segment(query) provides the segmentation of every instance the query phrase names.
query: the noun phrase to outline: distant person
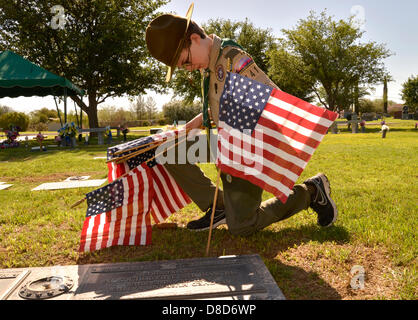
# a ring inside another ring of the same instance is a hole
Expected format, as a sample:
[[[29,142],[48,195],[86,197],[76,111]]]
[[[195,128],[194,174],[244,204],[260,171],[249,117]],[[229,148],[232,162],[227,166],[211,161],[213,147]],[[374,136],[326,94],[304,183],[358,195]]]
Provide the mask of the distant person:
[[[59,148],[61,145],[62,139],[60,135],[56,135],[58,136],[55,136],[55,141],[57,144]]]
[[[383,124],[381,130],[382,134],[382,138],[386,138],[386,135],[389,130],[389,127],[385,124]]]
[[[347,127],[349,131],[351,128],[351,122],[350,122],[352,119],[352,114],[350,113],[348,114],[347,114],[346,118],[348,122],[348,127]]]
[[[44,137],[41,132],[40,130],[36,137],[37,142],[40,144],[40,151],[44,151],[47,149],[44,150],[43,147],[43,143]]]
[[[360,121],[361,132],[364,133],[365,133],[365,125],[366,123],[364,119],[362,119],[361,123]]]
[[[124,125],[122,131],[123,137],[123,141],[126,142],[127,140],[127,135],[129,131],[129,130],[126,125]]]

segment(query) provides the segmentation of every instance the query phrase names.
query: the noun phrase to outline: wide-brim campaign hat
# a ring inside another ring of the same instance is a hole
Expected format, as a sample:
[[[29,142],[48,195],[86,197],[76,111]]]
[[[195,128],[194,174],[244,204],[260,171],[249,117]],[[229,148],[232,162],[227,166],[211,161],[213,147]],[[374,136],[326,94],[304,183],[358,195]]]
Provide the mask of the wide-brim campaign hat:
[[[169,82],[176,67],[185,42],[185,38],[190,22],[193,10],[194,3],[192,3],[187,12],[185,17],[169,14],[163,14],[151,21],[146,30],[145,40],[149,51],[153,57],[162,62],[168,66],[168,70],[166,78],[166,82]]]

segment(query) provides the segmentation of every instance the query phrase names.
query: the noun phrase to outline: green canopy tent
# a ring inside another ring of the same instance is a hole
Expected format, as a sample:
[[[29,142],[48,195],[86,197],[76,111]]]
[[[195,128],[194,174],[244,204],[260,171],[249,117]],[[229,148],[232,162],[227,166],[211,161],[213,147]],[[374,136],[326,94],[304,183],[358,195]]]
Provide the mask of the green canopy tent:
[[[54,74],[25,59],[19,55],[11,51],[6,50],[0,53],[0,98],[6,97],[31,96],[46,96],[50,95],[57,96],[64,96],[64,122],[67,123],[67,96],[78,95],[82,97],[84,95],[84,91],[73,84],[65,78]],[[59,117],[61,118],[59,112],[58,105],[56,105]],[[80,109],[80,119],[82,116],[82,112]],[[81,119],[80,120],[81,127]]]

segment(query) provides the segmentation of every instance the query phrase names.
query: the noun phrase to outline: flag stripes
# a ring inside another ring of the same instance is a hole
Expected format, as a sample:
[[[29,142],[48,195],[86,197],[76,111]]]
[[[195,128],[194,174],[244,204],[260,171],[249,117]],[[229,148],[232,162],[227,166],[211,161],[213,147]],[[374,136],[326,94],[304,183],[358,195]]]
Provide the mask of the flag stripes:
[[[220,118],[218,132],[218,143],[217,164],[223,172],[245,179],[273,194],[283,202],[286,201],[296,181],[299,177],[329,128],[337,117],[337,114],[310,104],[298,98],[276,89],[271,88],[256,81],[231,73],[226,82],[220,105]],[[255,123],[254,129],[249,132],[243,129],[243,124]],[[271,89],[270,96],[260,99],[260,97]],[[238,100],[236,96],[245,101],[245,105]]]

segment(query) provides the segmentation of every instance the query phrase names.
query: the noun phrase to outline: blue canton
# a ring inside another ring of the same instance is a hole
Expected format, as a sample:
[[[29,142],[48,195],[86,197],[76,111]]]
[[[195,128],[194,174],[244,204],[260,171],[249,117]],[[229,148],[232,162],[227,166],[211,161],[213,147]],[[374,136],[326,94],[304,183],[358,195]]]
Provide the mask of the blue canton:
[[[124,189],[122,179],[113,182],[103,187],[86,194],[87,202],[88,205],[86,217],[94,216],[101,213],[106,212],[119,207],[122,206],[124,197]]]
[[[272,88],[261,83],[235,73],[228,72],[225,83],[223,92],[220,101],[219,120],[224,122],[230,126],[241,131],[242,132],[251,134],[252,133],[271,94]]]

